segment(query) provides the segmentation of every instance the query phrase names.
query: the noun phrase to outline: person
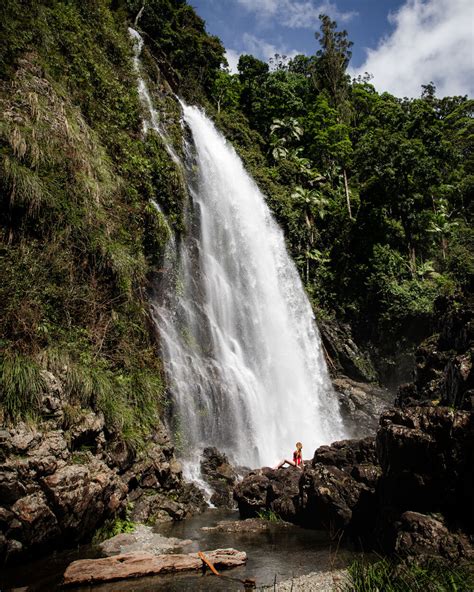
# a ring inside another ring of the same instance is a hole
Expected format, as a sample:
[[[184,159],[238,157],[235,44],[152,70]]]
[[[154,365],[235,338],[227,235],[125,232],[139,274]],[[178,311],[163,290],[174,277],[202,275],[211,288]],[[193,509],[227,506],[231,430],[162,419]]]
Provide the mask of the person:
[[[304,466],[303,460],[302,451],[303,446],[301,442],[296,442],[296,449],[293,453],[293,460],[284,459],[273,468],[278,469],[282,467],[286,464],[291,465],[289,466],[294,466],[302,470],[303,470]]]

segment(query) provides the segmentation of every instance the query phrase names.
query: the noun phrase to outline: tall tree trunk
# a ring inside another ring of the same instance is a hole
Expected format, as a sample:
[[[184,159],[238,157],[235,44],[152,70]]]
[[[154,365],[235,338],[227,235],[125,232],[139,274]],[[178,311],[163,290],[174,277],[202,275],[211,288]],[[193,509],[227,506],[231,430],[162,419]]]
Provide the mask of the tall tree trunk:
[[[349,217],[352,221],[353,219],[351,209],[350,195],[346,170],[347,169],[343,168],[343,172],[344,184],[346,199],[347,206]]]

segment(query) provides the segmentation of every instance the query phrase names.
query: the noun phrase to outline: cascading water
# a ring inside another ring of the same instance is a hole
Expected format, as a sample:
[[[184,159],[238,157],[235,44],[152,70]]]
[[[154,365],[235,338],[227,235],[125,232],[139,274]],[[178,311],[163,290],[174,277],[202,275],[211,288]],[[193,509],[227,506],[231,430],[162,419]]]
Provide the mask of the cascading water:
[[[192,134],[193,146],[189,146],[188,176],[192,203],[189,214],[189,233],[180,248],[180,291],[155,311],[163,342],[163,350],[188,453],[199,452],[206,446],[213,445],[226,452],[237,462],[251,467],[274,463],[278,458],[290,454],[296,440],[301,440],[311,454],[317,446],[341,437],[343,432],[337,400],[332,391],[313,314],[294,264],[286,252],[283,234],[271,216],[263,196],[245,170],[238,156],[206,116],[197,108],[183,105],[183,117]]]
[[[338,406],[328,375],[319,336],[311,308],[294,264],[286,252],[283,234],[273,219],[261,193],[246,171],[234,150],[200,109],[182,104],[184,120],[192,134],[192,143],[186,146],[187,160],[184,164],[190,199],[187,215],[187,232],[180,242],[171,244],[167,259],[174,275],[153,305],[153,314],[159,330],[168,379],[175,401],[175,414],[178,418],[177,435],[181,442],[181,450],[188,467],[196,467],[199,456],[205,446],[215,446],[228,454],[234,462],[252,467],[270,464],[291,453],[296,441],[301,439],[310,457],[316,447],[345,436]]]

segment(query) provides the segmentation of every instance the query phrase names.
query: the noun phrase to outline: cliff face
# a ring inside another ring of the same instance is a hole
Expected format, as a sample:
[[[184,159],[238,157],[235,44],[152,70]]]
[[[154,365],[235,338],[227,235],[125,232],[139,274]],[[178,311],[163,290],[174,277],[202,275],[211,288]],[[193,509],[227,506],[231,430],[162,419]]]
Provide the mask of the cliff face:
[[[0,86],[0,348],[0,562],[91,539],[97,527],[116,516],[145,521],[182,518],[190,509],[199,510],[203,497],[185,486],[163,423],[167,402],[155,327],[150,319],[147,293],[153,278],[159,277],[163,253],[171,228],[178,234],[183,231],[182,208],[183,193],[175,167],[158,135],[142,131],[144,112],[138,95],[132,43],[126,26],[141,6],[119,2],[33,2],[27,12],[22,1],[10,0],[2,5],[0,67],[3,79]],[[161,120],[166,122],[169,139],[178,151],[182,146],[178,106],[157,68],[156,57],[172,77],[184,24],[189,38],[204,36],[203,24],[191,8],[174,1],[158,0],[148,3],[142,21],[154,36],[155,56],[144,50],[144,72]],[[196,81],[192,58],[181,73],[198,94],[205,96],[205,80]],[[152,201],[160,202],[168,222],[153,205]],[[168,22],[164,32],[156,15]],[[219,44],[215,44],[215,60],[219,61]]]
[[[400,387],[397,400],[399,405],[445,405],[455,408],[472,410],[474,402],[474,304],[472,298],[467,297],[457,302],[441,299],[437,301],[436,306],[438,317],[438,332],[420,344],[416,351],[416,362],[413,382]]]
[[[43,372],[46,388],[39,401],[42,420],[34,423],[19,422],[14,426],[3,425],[0,429],[0,563],[13,562],[58,548],[89,541],[93,533],[107,521],[111,522],[118,516],[137,522],[153,523],[157,521],[181,520],[191,512],[198,512],[206,505],[200,491],[194,486],[183,482],[181,465],[175,459],[174,450],[166,430],[157,416],[154,429],[149,432],[147,445],[136,450],[126,443],[120,430],[107,427],[103,414],[72,405],[64,387],[63,377]]]

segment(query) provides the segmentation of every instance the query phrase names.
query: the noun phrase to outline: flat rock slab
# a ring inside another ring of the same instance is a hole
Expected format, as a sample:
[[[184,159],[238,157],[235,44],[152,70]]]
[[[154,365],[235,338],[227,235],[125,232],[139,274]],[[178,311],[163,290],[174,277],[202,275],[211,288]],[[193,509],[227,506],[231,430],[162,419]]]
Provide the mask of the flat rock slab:
[[[64,586],[73,585],[88,585],[124,579],[186,571],[198,570],[202,568],[203,564],[197,553],[187,554],[171,554],[155,555],[148,553],[128,553],[105,558],[80,560],[70,563],[65,572],[63,582]],[[240,552],[234,549],[218,549],[213,551],[204,551],[205,556],[217,569],[228,568],[243,565],[247,559],[246,552]]]
[[[204,531],[212,531],[230,533],[239,533],[250,534],[277,528],[275,527],[282,528],[293,527],[294,525],[284,521],[272,522],[258,518],[249,518],[244,520],[230,521],[220,521],[214,526],[205,526],[200,529]]]
[[[156,555],[178,550],[182,547],[192,543],[190,539],[184,540],[172,537],[166,537],[158,533],[153,532],[152,528],[146,525],[138,524],[132,533],[121,533],[101,543],[99,546],[104,555],[109,556],[139,552],[151,553]]]

